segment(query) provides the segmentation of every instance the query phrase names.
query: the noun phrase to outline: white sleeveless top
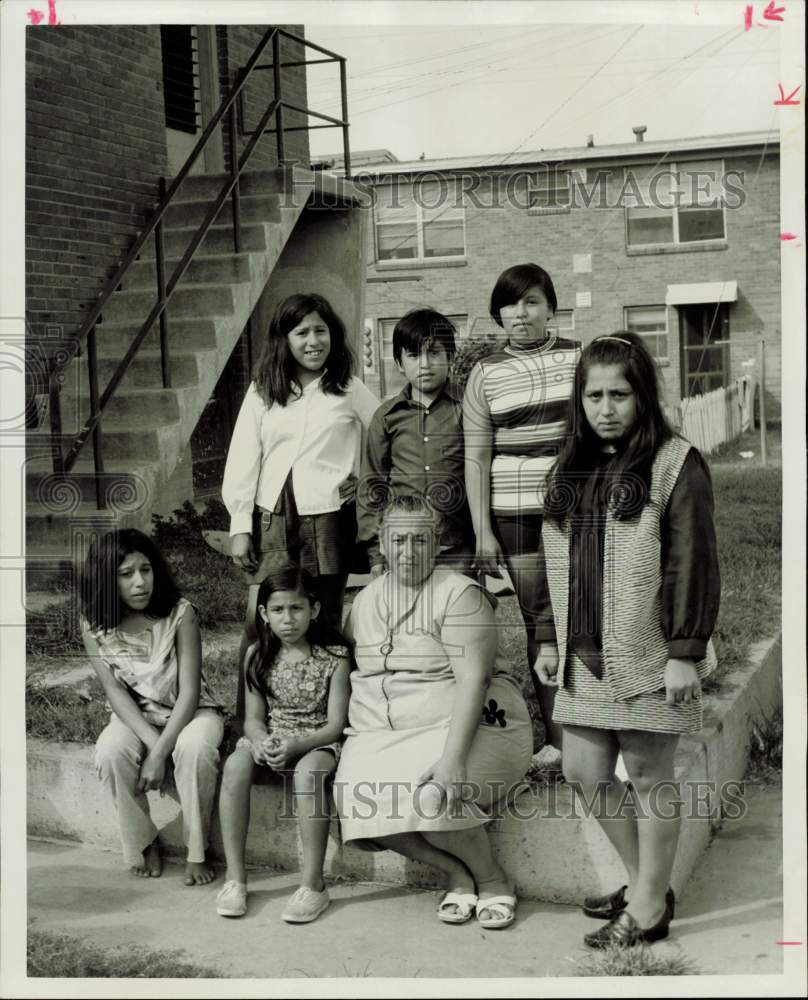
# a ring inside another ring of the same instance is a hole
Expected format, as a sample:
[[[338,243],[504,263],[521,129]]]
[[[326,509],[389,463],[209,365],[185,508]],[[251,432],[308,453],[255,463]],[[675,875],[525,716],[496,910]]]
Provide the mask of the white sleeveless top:
[[[83,626],[97,642],[101,656],[116,680],[126,688],[134,699],[146,720],[154,725],[165,726],[177,701],[179,673],[176,646],[177,631],[185,613],[192,605],[186,598],[180,598],[168,617],[155,619],[149,627],[137,633],[130,633],[117,628],[104,632],[101,628],[93,630],[84,621]],[[199,708],[221,708],[211,693],[203,673],[200,685]]]

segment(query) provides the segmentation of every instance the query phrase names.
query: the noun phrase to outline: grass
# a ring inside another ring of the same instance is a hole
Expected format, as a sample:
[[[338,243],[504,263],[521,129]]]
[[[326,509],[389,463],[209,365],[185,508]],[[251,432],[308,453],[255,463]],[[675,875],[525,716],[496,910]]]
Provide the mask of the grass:
[[[93,743],[109,720],[109,712],[105,705],[105,699],[102,686],[95,677],[85,683],[82,692],[66,687],[48,687],[29,680],[26,684],[26,732],[29,736],[51,741],[86,743]]]
[[[651,947],[641,946],[626,948],[613,947],[581,958],[572,958],[568,960],[575,966],[572,975],[582,977],[613,976],[680,976],[701,974],[700,967],[680,953],[671,955],[654,951]]]
[[[215,969],[188,961],[183,951],[156,950],[128,945],[107,949],[88,944],[77,938],[53,933],[29,927],[27,942],[27,968],[29,977],[72,978],[223,978],[223,974]]]
[[[781,471],[776,468],[743,469],[717,463],[712,469],[715,503],[715,520],[722,585],[721,607],[714,637],[719,666],[704,686],[707,691],[717,689],[723,674],[745,661],[752,644],[775,633],[780,626],[781,549]]]
[[[762,785],[780,784],[782,777],[783,734],[783,708],[778,708],[770,715],[762,714],[759,720],[750,719],[750,750],[745,780]]]
[[[28,612],[26,616],[26,652],[28,656],[52,656],[83,651],[84,647],[80,639],[79,616],[73,595],[64,589],[57,589],[57,599],[40,610]]]

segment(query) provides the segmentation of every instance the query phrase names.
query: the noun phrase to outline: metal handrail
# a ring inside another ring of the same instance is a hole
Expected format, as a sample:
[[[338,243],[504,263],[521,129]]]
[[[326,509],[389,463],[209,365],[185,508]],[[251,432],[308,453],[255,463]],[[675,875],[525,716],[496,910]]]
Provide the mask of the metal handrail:
[[[283,107],[334,122],[329,127],[342,127],[347,177],[349,173],[349,158],[345,59],[303,38],[276,26],[267,30],[245,65],[237,72],[235,82],[204,130],[176,177],[166,190],[165,180],[161,178],[157,208],[115,272],[105,284],[76,337],[57,364],[51,366],[48,385],[51,432],[51,449],[54,473],[64,474],[70,471],[88,438],[92,435],[96,481],[96,501],[99,509],[106,505],[100,480],[103,470],[101,431],[102,413],[155,322],[159,319],[162,384],[166,388],[171,387],[167,307],[178,284],[228,197],[232,199],[234,250],[240,253],[241,241],[239,179],[257,144],[267,131],[276,133],[279,166],[285,164]],[[165,256],[163,244],[163,219],[179,188],[225,115],[227,115],[230,141],[230,173],[168,280],[165,276]],[[120,285],[151,235],[155,237],[155,259],[157,286],[156,303],[134,337],[103,391],[99,393],[97,366],[96,326],[110,297]],[[321,52],[340,62],[343,118],[333,119],[282,100],[280,37],[285,37]],[[240,156],[237,152],[235,104],[270,41],[273,49],[274,95]],[[61,388],[64,369],[87,341],[90,416],[66,453],[62,452]],[[276,128],[269,131],[268,126],[274,116]]]

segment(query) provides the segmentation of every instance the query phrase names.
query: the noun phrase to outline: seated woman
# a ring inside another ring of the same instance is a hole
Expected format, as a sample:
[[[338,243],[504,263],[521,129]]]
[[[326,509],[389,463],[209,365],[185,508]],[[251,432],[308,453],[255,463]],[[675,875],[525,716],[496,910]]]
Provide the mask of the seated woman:
[[[383,519],[379,536],[389,569],[355,597],[345,631],[354,645],[356,668],[352,673],[349,724],[334,787],[344,841],[376,849],[390,849],[446,872],[449,891],[438,906],[438,917],[446,923],[465,923],[475,912],[483,928],[503,928],[514,922],[516,901],[512,882],[495,860],[484,828],[490,810],[525,774],[532,752],[531,726],[526,704],[498,654],[498,630],[488,594],[465,575],[435,567],[440,526],[434,513],[420,498],[400,497],[392,502]]]

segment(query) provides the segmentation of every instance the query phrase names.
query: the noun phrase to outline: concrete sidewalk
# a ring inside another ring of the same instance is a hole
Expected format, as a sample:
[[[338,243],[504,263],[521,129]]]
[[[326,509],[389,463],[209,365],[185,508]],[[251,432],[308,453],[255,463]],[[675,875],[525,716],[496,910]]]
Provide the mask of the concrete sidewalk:
[[[250,873],[249,914],[244,918],[230,921],[216,916],[214,905],[222,877],[208,887],[186,888],[182,883],[182,867],[171,863],[159,880],[139,880],[127,875],[116,855],[72,845],[30,841],[28,911],[37,928],[73,935],[103,947],[138,946],[185,951],[188,960],[215,967],[230,978],[339,977],[535,977],[576,975],[575,961],[592,954],[582,943],[582,934],[598,926],[574,908],[532,901],[519,902],[517,923],[505,931],[484,931],[474,921],[462,926],[445,926],[434,916],[439,893],[364,883],[338,883],[331,886],[332,905],[314,924],[289,926],[279,918],[285,902],[296,886],[296,876],[263,870]],[[654,946],[655,953],[685,956],[704,974],[780,974],[782,970],[782,928],[781,789],[747,786],[748,811],[742,818],[727,822],[701,860],[680,901],[670,939]]]

